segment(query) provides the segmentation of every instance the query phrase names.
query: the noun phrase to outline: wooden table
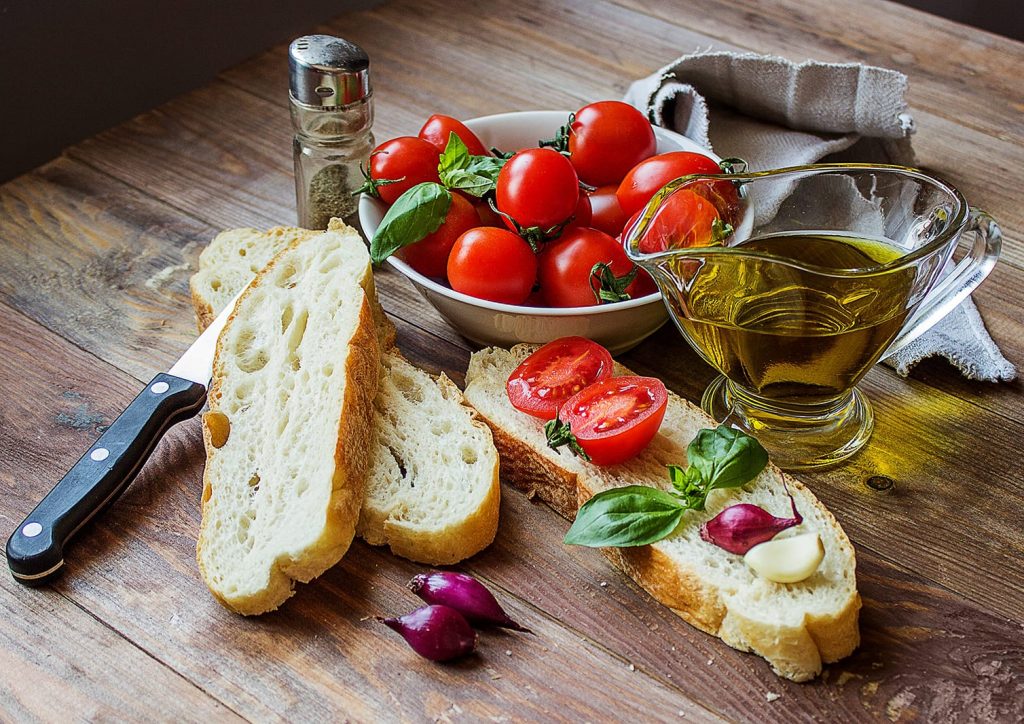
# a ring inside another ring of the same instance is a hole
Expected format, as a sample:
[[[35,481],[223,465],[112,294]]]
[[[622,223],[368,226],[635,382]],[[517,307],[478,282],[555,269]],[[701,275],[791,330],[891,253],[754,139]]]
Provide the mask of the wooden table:
[[[854,461],[828,472],[802,476],[839,519],[857,547],[863,642],[858,652],[803,686],[775,678],[766,664],[691,628],[609,566],[597,551],[562,546],[565,520],[506,487],[500,534],[490,549],[459,567],[483,579],[537,636],[486,635],[478,659],[446,667],[421,661],[371,616],[410,610],[416,603],[403,584],[419,567],[357,542],[340,565],[300,591],[281,612],[243,620],[220,608],[203,588],[194,559],[203,453],[197,421],[175,428],[126,495],[75,540],[64,576],[51,587],[33,591],[0,574],[0,705],[10,718],[103,719],[476,720],[480,719],[1007,720],[1024,718],[1024,428],[1021,384],[969,383],[944,362],[928,361],[903,380],[886,367],[873,370],[864,385],[879,417],[874,440]],[[0,529],[5,537],[155,371],[166,369],[195,335],[186,285],[202,246],[221,228],[294,223],[285,52],[283,45],[222,74],[208,85],[69,149],[64,156],[0,188],[0,391]],[[576,108],[589,100],[621,96],[630,81],[695,48],[742,48],[802,59],[867,62],[907,72],[920,162],[950,179],[1001,222],[1008,237],[999,266],[975,297],[996,340],[1014,363],[1024,364],[1024,206],[1023,45],[878,0],[673,3],[640,0],[486,3],[407,0],[340,17],[322,29],[359,42],[373,57],[378,139],[413,132],[435,110],[463,118],[523,108]],[[385,268],[377,277],[383,303],[398,327],[400,346],[414,362],[461,382],[471,347],[430,309],[404,280]],[[713,375],[668,326],[623,359],[694,401]],[[896,481],[886,494],[865,485],[876,474]]]

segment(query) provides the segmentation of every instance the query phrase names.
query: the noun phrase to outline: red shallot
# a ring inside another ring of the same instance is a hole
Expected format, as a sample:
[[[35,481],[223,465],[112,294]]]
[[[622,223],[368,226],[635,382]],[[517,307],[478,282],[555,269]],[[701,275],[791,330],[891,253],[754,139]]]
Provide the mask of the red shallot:
[[[429,604],[440,604],[454,608],[467,618],[472,624],[497,626],[525,632],[529,631],[509,617],[488,589],[472,576],[456,572],[442,571],[436,571],[415,575],[409,583],[410,590]]]
[[[700,529],[700,535],[702,539],[732,553],[744,555],[754,546],[772,539],[780,532],[788,528],[801,524],[803,519],[796,507],[793,497],[786,488],[791,504],[793,516],[789,518],[776,517],[761,507],[748,503],[739,503],[726,508],[713,518],[702,525]]]
[[[472,653],[475,647],[477,635],[464,617],[455,609],[441,605],[429,605],[397,618],[376,617],[376,619],[399,633],[418,654],[432,661],[446,661]]]

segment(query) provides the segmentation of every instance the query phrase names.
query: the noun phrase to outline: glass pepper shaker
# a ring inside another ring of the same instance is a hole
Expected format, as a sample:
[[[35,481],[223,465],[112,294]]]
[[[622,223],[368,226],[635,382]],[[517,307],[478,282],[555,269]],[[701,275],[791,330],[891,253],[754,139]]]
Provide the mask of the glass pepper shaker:
[[[359,166],[367,161],[374,145],[371,129],[373,118],[372,93],[369,76],[369,59],[364,50],[352,42],[326,35],[308,35],[294,40],[289,47],[290,95],[291,118],[295,133],[293,144],[298,224],[307,229],[325,229],[331,217],[351,219],[357,210],[358,198],[352,194],[363,182]]]

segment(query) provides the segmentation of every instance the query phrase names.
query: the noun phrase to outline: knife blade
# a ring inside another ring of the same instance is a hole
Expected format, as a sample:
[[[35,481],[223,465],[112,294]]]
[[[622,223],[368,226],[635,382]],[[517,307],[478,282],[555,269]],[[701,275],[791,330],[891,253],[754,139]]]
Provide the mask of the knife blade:
[[[14,578],[25,585],[41,585],[53,579],[64,565],[64,547],[82,526],[124,492],[151,454],[158,442],[171,426],[197,414],[205,404],[217,340],[237,302],[240,292],[193,343],[168,372],[157,374],[29,514],[11,535],[6,544],[7,563]]]

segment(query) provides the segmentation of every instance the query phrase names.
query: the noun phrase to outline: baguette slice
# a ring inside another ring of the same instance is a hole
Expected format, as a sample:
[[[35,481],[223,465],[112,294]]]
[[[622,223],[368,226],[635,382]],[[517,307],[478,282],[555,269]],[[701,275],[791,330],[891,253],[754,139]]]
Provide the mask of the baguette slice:
[[[771,465],[753,481],[742,489],[712,491],[705,513],[687,512],[679,529],[667,538],[646,547],[604,549],[611,561],[657,599],[697,628],[718,636],[734,648],[759,654],[767,660],[778,675],[796,681],[807,681],[820,673],[823,662],[833,662],[850,654],[859,644],[858,613],[862,603],[856,589],[854,550],[843,530],[829,512],[806,487]],[[513,409],[504,390],[508,376],[536,347],[519,345],[510,350],[488,348],[473,354],[467,374],[465,397],[491,427],[502,461],[504,478],[516,486],[536,494],[567,518],[574,518],[579,505],[601,490],[632,484],[671,489],[665,464],[686,464],[686,447],[699,430],[716,424],[698,408],[670,392],[666,415],[658,435],[640,456],[619,466],[598,467],[547,447],[542,421]],[[817,531],[827,552],[817,572],[804,582],[780,585],[755,576],[740,557],[699,539],[699,526],[729,505],[744,501],[760,505],[778,517],[791,515],[783,484],[784,478],[805,521],[791,532]],[[633,374],[619,364],[616,374]]]
[[[374,405],[374,442],[370,454],[366,493],[356,533],[371,545],[388,545],[395,554],[430,565],[449,565],[470,557],[490,544],[496,535],[500,504],[498,457],[488,426],[478,420],[475,411],[464,403],[461,391],[443,375],[437,380],[407,362],[393,346],[394,329],[372,297],[382,348],[382,377]],[[295,238],[306,238],[317,233],[279,226],[266,232],[243,229],[222,232],[200,256],[199,271],[191,279],[192,302],[202,330],[243,285],[260,269]],[[329,228],[338,228],[336,219]]]
[[[370,545],[388,545],[396,555],[432,565],[452,565],[487,547],[496,535],[500,503],[499,460],[489,428],[477,418],[476,412],[465,403],[461,391],[443,374],[436,380],[414,366],[394,350],[384,356],[382,380],[375,403],[377,440],[357,532]]]
[[[297,240],[307,239],[323,232],[289,227],[275,227],[264,233],[252,228],[233,229],[218,234],[202,252],[199,259],[199,269],[190,279],[191,297],[200,332],[212,323],[219,312],[233,299],[237,292],[249,284],[274,256]]]
[[[364,493],[369,449],[373,442],[373,400],[378,386],[380,357],[372,311],[373,283],[368,254],[357,232],[344,226],[314,236],[297,238],[262,271],[242,295],[218,341],[204,429],[207,456],[197,557],[203,578],[215,597],[230,609],[243,614],[258,614],[278,608],[293,593],[294,581],[307,582],[338,562],[352,542]]]

